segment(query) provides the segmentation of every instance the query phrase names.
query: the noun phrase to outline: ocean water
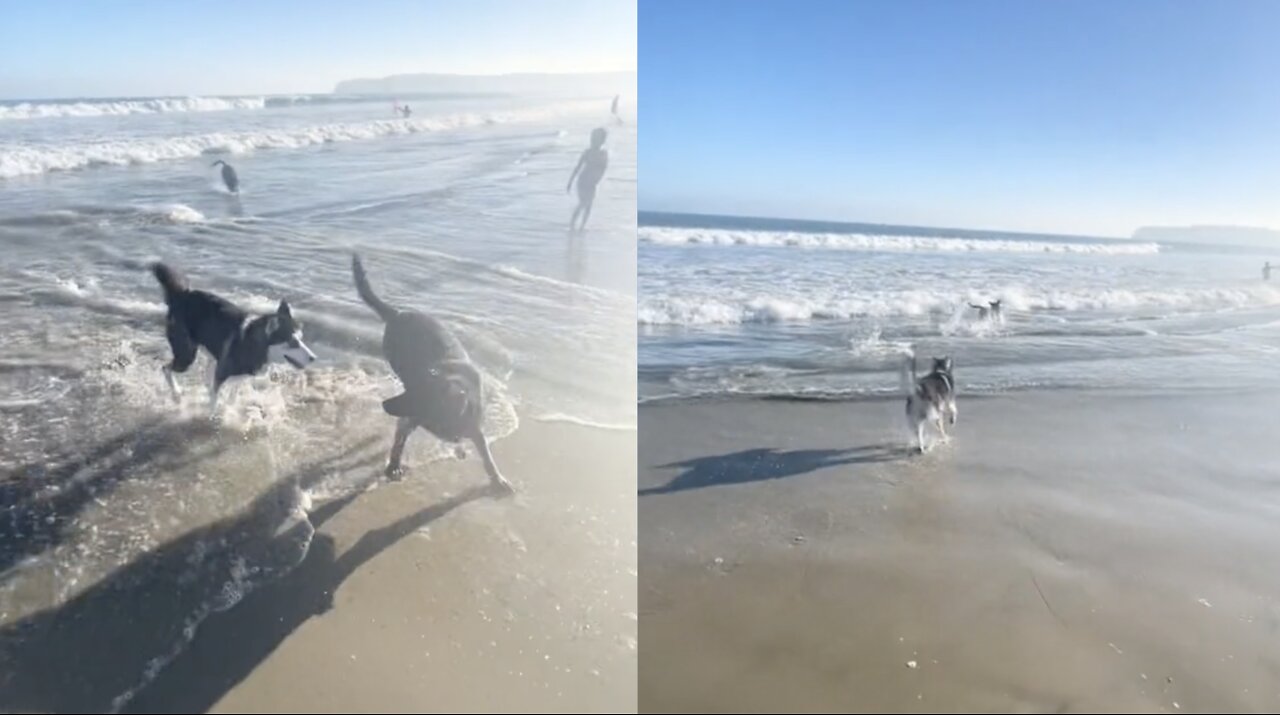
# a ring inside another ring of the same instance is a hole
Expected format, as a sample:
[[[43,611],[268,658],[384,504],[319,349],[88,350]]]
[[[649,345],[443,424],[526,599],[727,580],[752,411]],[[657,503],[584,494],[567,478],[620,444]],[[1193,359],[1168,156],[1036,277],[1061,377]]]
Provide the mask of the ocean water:
[[[918,356],[923,371],[930,356],[951,355],[960,392],[972,394],[1061,389],[1156,391],[1248,389],[1259,384],[1275,385],[1280,329],[1280,282],[1263,282],[1260,268],[1275,255],[1243,247],[1167,244],[1109,239],[696,216],[641,214],[639,231],[638,350],[641,401],[733,395],[827,399],[880,399],[903,394],[902,370],[909,354]],[[1003,300],[1003,320],[984,320],[967,304]]]
[[[163,544],[182,543],[192,551],[173,598],[190,605],[186,626],[158,640],[154,660],[120,666],[113,707],[120,707],[181,648],[207,613],[232,607],[246,591],[301,559],[311,532],[304,516],[310,502],[354,494],[379,472],[390,443],[392,424],[379,403],[399,390],[380,355],[381,323],[354,295],[349,254],[359,250],[377,291],[392,304],[428,310],[454,327],[489,384],[485,431],[498,441],[532,420],[567,421],[602,429],[635,428],[635,122],[613,123],[608,98],[398,97],[414,109],[411,120],[394,116],[391,98],[310,97],[144,98],[0,103],[0,335],[0,644],[36,627],[26,620],[74,600]],[[268,311],[287,298],[320,360],[305,372],[274,364],[264,375],[223,388],[218,425],[207,420],[207,355],[181,378],[183,401],[175,405],[159,370],[168,359],[161,292],[146,266],[159,258],[184,272],[193,286],[218,293],[253,311]],[[611,161],[585,234],[566,231],[575,202],[563,189],[593,127],[608,126]],[[431,484],[430,464],[456,456],[422,432],[409,441],[410,489],[455,489],[486,480],[473,453],[466,485]],[[218,158],[233,164],[242,182],[239,196],[228,193],[210,164]],[[538,479],[512,464],[504,472],[518,485]],[[0,709],[21,708],[0,678]],[[30,653],[5,647],[0,662]]]

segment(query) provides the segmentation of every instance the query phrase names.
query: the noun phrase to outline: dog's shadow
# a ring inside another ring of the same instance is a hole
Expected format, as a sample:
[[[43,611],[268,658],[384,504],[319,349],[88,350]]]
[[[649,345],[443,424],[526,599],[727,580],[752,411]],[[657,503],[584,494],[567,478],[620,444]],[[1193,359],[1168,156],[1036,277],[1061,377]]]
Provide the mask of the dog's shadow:
[[[310,465],[279,481],[245,511],[188,534],[146,554],[62,605],[0,627],[0,712],[204,712],[214,705],[308,619],[331,608],[335,591],[358,568],[401,539],[464,504],[492,494],[489,487],[474,488],[363,535],[356,544],[339,555],[332,538],[315,530],[360,496],[361,490],[312,510],[308,521],[288,517],[300,491],[336,470],[372,468],[381,458],[373,453],[341,464],[353,451]],[[370,469],[369,484],[377,480],[375,469]]]
[[[207,420],[196,419],[174,422],[157,418],[80,451],[54,455],[15,467],[0,478],[0,579],[4,578],[17,563],[56,547],[64,541],[68,529],[83,510],[96,499],[108,495],[121,483],[137,476],[142,466],[157,467],[172,472],[220,453],[232,443],[230,439],[217,439],[216,430]]]
[[[809,449],[782,451],[772,448],[755,448],[727,454],[697,458],[659,466],[658,469],[681,468],[682,472],[666,484],[639,490],[641,496],[785,478],[809,473],[829,467],[895,461],[909,458],[913,451],[899,444],[879,444],[847,449]]]

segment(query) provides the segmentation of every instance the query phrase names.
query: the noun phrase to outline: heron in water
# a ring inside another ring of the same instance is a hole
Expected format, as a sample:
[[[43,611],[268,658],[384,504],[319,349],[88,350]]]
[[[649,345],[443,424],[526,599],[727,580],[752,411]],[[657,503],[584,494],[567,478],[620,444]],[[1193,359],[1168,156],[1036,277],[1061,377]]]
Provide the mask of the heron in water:
[[[234,193],[238,193],[239,179],[234,169],[224,161],[220,160],[214,162],[211,166],[223,165],[221,172],[224,183],[230,192]]]

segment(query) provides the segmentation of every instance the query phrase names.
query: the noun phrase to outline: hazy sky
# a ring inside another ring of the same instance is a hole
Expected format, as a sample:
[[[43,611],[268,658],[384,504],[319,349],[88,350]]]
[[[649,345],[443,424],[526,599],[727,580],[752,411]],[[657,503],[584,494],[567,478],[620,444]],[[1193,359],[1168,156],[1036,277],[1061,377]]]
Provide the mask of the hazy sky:
[[[1220,223],[1280,227],[1280,2],[1216,0],[928,1],[720,0],[642,0],[640,4],[641,209],[1122,235],[1143,224]]]
[[[480,73],[635,70],[636,66],[636,0],[367,0],[335,2],[328,0],[111,1],[0,0],[0,98],[328,92],[341,79],[419,72]]]

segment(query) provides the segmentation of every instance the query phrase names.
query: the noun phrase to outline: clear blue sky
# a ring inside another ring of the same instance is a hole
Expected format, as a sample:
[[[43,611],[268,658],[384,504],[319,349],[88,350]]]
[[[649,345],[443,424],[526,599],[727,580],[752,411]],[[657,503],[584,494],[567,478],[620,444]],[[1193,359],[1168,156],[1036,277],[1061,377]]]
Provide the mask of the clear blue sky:
[[[1212,223],[1280,227],[1280,2],[1216,0],[1026,1],[640,0],[641,209],[1119,235],[1145,224]]]
[[[0,98],[279,93],[329,91],[342,79],[416,72],[479,73],[634,70],[636,66],[636,5],[634,0],[349,0],[338,2],[327,0],[134,0],[0,0]]]

